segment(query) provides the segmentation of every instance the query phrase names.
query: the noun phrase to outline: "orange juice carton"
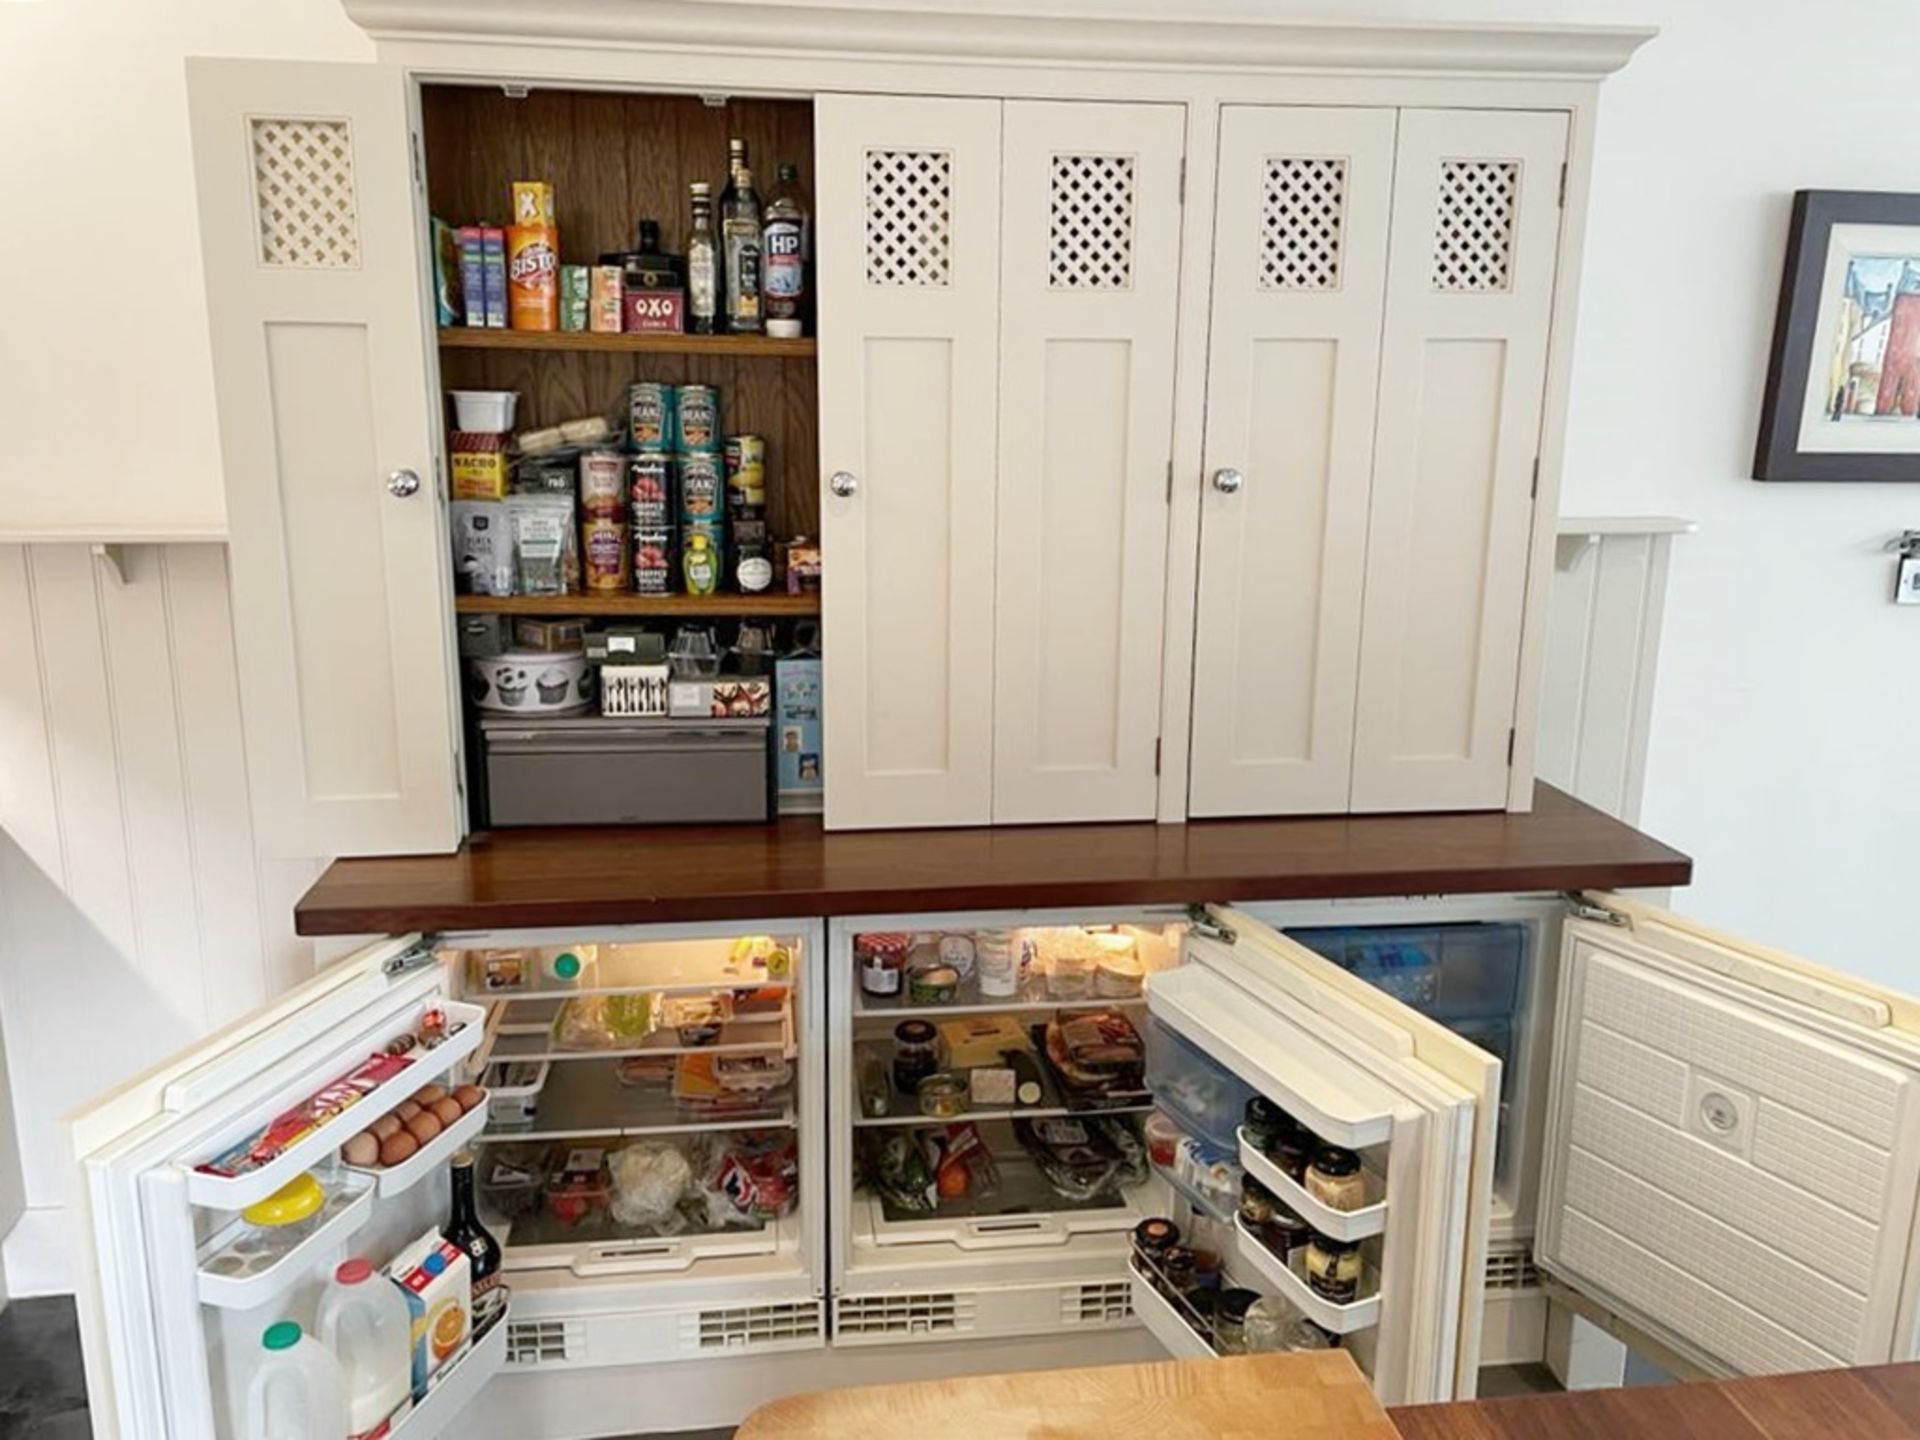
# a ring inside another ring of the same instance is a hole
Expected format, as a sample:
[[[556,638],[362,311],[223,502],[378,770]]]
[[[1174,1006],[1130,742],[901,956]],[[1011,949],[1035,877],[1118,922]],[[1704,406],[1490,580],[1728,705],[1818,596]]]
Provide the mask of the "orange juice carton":
[[[399,1288],[411,1313],[412,1387],[416,1400],[425,1394],[431,1377],[465,1350],[471,1334],[471,1266],[467,1253],[432,1230],[402,1250],[388,1266],[388,1276]]]
[[[555,222],[554,196],[551,183],[536,181],[517,181],[512,184],[513,223],[522,226],[540,225],[553,226]]]
[[[506,228],[509,324],[511,329],[526,331],[552,331],[559,328],[559,270],[557,229],[549,224],[515,225]]]

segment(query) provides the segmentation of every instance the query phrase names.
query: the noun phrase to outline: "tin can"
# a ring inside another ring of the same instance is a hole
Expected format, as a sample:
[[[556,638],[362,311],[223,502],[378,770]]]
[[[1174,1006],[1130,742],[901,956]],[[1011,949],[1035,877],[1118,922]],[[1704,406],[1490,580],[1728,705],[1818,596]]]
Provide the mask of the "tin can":
[[[691,524],[683,527],[680,548],[681,565],[685,593],[690,596],[709,596],[718,592],[724,569],[724,558],[720,532],[717,526]]]
[[[619,519],[625,511],[626,488],[625,457],[615,450],[591,450],[582,453],[579,460],[579,496],[582,516]]]
[[[590,516],[582,522],[583,585],[588,592],[605,593],[627,590],[630,581],[629,528],[624,519],[602,516]]]
[[[672,451],[675,447],[676,390],[674,386],[660,382],[634,382],[628,389],[628,439],[632,448],[638,451]]]
[[[637,594],[662,595],[672,593],[672,583],[674,552],[672,530],[663,528],[655,530],[634,530],[633,538],[632,588]]]
[[[672,475],[672,460],[664,451],[647,451],[627,457],[627,499],[631,521],[637,531],[658,530],[672,525],[669,496]]]
[[[725,446],[727,507],[730,514],[740,517],[758,516],[765,507],[765,477],[766,443],[764,437],[746,434],[726,437]]]
[[[680,455],[678,463],[680,519],[685,522],[717,525],[721,518],[721,497],[723,488],[721,456],[709,453],[688,453]]]
[[[674,395],[677,432],[677,448],[684,453],[718,454],[722,446],[719,392],[715,387],[702,385],[683,385],[678,388]]]

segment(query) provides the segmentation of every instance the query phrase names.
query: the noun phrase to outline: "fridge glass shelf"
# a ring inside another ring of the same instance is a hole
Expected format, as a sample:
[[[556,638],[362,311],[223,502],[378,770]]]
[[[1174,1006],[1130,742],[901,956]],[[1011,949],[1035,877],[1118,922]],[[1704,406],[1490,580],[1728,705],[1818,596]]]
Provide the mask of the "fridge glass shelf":
[[[1084,1199],[1066,1196],[1057,1191],[1016,1141],[1010,1151],[993,1146],[993,1157],[998,1170],[998,1185],[991,1194],[941,1198],[934,1211],[917,1211],[898,1207],[881,1196],[880,1205],[883,1218],[890,1223],[951,1219],[971,1219],[1023,1215],[1117,1211],[1132,1212],[1126,1189],[1116,1186]]]
[[[624,1086],[615,1075],[619,1062],[610,1058],[553,1066],[540,1092],[533,1120],[517,1125],[490,1124],[477,1138],[485,1143],[595,1136],[632,1136],[683,1132],[793,1127],[796,1123],[790,1084],[768,1093],[757,1101],[720,1111],[674,1099],[669,1079]]]

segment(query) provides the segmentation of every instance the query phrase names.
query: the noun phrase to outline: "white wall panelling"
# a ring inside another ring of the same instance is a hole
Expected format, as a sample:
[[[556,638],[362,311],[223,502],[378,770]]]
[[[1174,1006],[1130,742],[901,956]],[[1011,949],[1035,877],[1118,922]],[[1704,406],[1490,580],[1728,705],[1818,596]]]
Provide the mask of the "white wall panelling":
[[[1632,824],[1639,820],[1673,538],[1693,528],[1687,521],[1663,518],[1562,518],[1559,524],[1537,745],[1539,777]]]
[[[1568,116],[1556,113],[1405,110],[1400,115],[1355,738],[1352,808],[1358,811],[1493,808],[1507,803],[1528,582],[1561,214],[1559,186],[1568,151]]]
[[[223,548],[209,545],[128,548],[124,583],[115,582],[81,544],[0,547],[0,745],[0,1023],[17,1127],[21,1197],[37,1220],[64,1204],[66,1180],[58,1118],[81,1102],[259,1004],[307,972],[310,950],[292,935],[292,901],[318,871],[318,861],[256,862]],[[64,1268],[53,1264],[12,1285],[15,1295],[56,1283]],[[6,1202],[6,1126],[0,1124],[0,1207]],[[45,1246],[9,1245],[9,1272],[18,1257]],[[35,1235],[58,1234],[57,1223],[43,1222]]]
[[[1349,792],[1382,313],[1397,115],[1392,110],[1232,106],[1222,113],[1201,505],[1202,522],[1194,660],[1190,808],[1195,816],[1346,810]],[[1244,477],[1237,491],[1218,489],[1214,477],[1231,469]]]
[[[823,95],[816,102],[821,471],[852,474],[856,492],[823,495],[824,590],[825,666],[826,823],[833,827],[988,822],[992,803],[993,644],[991,566],[994,529],[1001,105],[993,100]]]
[[[437,408],[431,396],[405,79],[390,67],[193,61],[188,74],[232,552],[236,630],[250,759],[260,782],[261,846],[274,856],[450,850],[461,835],[448,555],[434,444]],[[425,482],[407,499],[387,493],[386,476],[405,468]],[[319,193],[290,207],[288,194]]]
[[[1007,821],[1146,819],[1154,817],[1181,221],[1179,176],[1185,134],[1181,106],[1011,102],[1004,106],[1000,252],[997,540],[993,550],[994,680],[993,819]]]

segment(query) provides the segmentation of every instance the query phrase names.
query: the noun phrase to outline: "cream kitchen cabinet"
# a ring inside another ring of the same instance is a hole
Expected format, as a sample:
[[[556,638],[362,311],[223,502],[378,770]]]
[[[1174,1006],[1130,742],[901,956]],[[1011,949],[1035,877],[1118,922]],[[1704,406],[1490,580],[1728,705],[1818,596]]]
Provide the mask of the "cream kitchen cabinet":
[[[1596,87],[1645,33],[1546,27],[1349,26],[1134,14],[885,16],[807,4],[682,31],[659,9],[585,0],[560,37],[531,15],[512,36],[444,0],[346,0],[380,46],[371,66],[196,61],[189,74],[249,757],[264,844],[301,856],[448,850],[468,828],[444,497],[441,389],[480,363],[434,339],[422,95],[457,86],[812,107],[819,385],[786,383],[779,405],[806,443],[788,445],[825,543],[826,823],[838,828],[1527,805],[1560,438]],[[522,386],[598,406],[615,361],[560,357],[591,382]]]

